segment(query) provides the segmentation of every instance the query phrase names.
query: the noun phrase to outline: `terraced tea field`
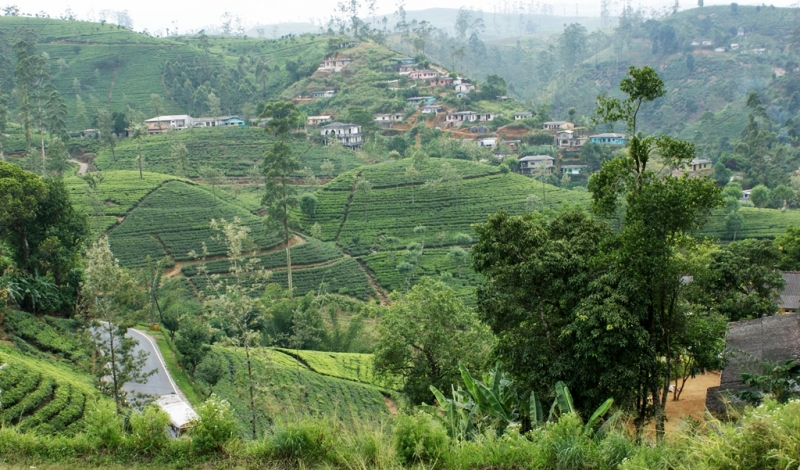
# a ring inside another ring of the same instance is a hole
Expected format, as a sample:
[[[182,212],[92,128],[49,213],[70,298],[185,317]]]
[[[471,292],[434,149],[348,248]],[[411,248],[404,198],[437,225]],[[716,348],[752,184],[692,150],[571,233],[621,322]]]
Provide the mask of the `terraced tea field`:
[[[346,419],[375,420],[387,417],[389,413],[384,396],[391,393],[376,386],[324,375],[310,370],[299,362],[284,353],[265,348],[251,350],[254,374],[259,380],[256,402],[259,427],[263,429],[278,415],[290,419],[294,416],[338,416]],[[214,353],[222,355],[228,363],[227,372],[222,380],[214,388],[214,392],[231,403],[243,434],[248,427],[250,417],[246,389],[247,378],[244,363],[244,352],[240,349],[214,347]],[[347,358],[341,358],[342,363],[348,363]],[[334,353],[325,353],[338,356]]]
[[[335,293],[352,297],[362,300],[378,297],[378,294],[372,286],[368,277],[354,258],[345,257],[340,260],[312,267],[300,267],[300,269],[293,269],[293,289],[296,296],[304,295],[309,292]],[[285,268],[281,267],[272,271],[272,275],[268,282],[277,284],[284,288],[288,288],[288,280]],[[194,276],[189,279],[200,289],[205,289],[208,285],[208,279],[203,276]],[[224,281],[228,276],[222,275],[218,278]]]
[[[448,256],[449,249],[439,248],[425,250],[412,276],[397,271],[397,265],[401,262],[406,260],[402,252],[396,252],[393,261],[391,252],[381,252],[368,254],[362,258],[365,264],[375,275],[382,289],[387,292],[397,291],[402,292],[406,290],[407,286],[413,286],[420,278],[425,276],[438,278],[455,290],[466,305],[472,306],[476,305],[475,288],[481,280],[481,277],[471,270],[469,260],[464,260],[459,276],[459,267],[453,259]]]
[[[588,192],[568,190],[542,184],[527,177],[515,174],[500,174],[495,166],[458,160],[429,159],[418,176],[413,178],[414,184],[405,179],[406,170],[413,162],[407,159],[363,167],[339,176],[315,193],[320,203],[314,220],[303,218],[300,225],[307,231],[314,222],[321,224],[324,240],[336,241],[338,245],[354,254],[366,254],[371,248],[390,249],[383,241],[388,236],[401,238],[401,248],[412,242],[421,242],[423,237],[413,232],[416,226],[426,226],[425,247],[453,245],[453,236],[459,232],[474,235],[471,225],[485,220],[488,215],[502,208],[513,214],[522,213],[532,207],[528,200],[531,195],[541,204],[554,209],[570,204],[587,206],[589,198]],[[462,179],[443,181],[442,166],[447,162]],[[372,190],[368,193],[355,190],[354,183],[359,176],[372,183]]]
[[[238,127],[225,127],[204,129],[200,128],[149,136],[142,139],[141,144],[144,166],[149,171],[173,174],[177,172],[180,163],[171,156],[171,146],[173,142],[182,142],[189,152],[189,176],[198,177],[198,169],[202,166],[210,166],[221,170],[226,176],[245,177],[256,163],[260,163],[265,152],[273,142],[264,129],[255,127],[242,128]],[[309,167],[319,177],[325,176],[321,166],[326,158],[334,164],[334,173],[338,174],[363,165],[363,161],[358,158],[355,153],[338,146],[329,147],[312,144],[303,139],[295,141],[293,146],[302,168]],[[100,170],[127,170],[136,168],[137,149],[136,144],[132,139],[120,140],[115,150],[116,160],[112,159],[112,154],[109,148],[101,150],[94,163]]]
[[[739,211],[744,221],[743,227],[737,234],[737,240],[748,238],[773,238],[783,235],[788,226],[800,226],[800,210],[795,209],[783,211],[776,209],[758,209],[750,207],[741,207]],[[707,224],[703,230],[702,234],[725,240],[732,240],[732,235],[725,230],[725,214],[721,211],[716,211],[710,216]]]
[[[376,385],[380,385],[380,381],[374,376],[373,356],[369,354],[349,353],[337,353],[320,351],[298,350],[276,348],[277,352],[283,353],[291,357],[295,360],[298,358],[313,371],[323,375]],[[273,357],[278,355],[273,353]]]
[[[126,216],[122,222],[111,230],[109,240],[113,252],[123,266],[132,267],[142,267],[148,254],[154,261],[167,256],[173,261],[190,260],[189,251],[201,252],[203,243],[207,245],[209,257],[225,255],[225,247],[221,241],[213,240],[215,233],[210,227],[210,220],[223,218],[229,220],[238,216],[242,223],[251,229],[250,235],[254,243],[253,249],[264,250],[278,245],[281,239],[276,233],[266,234],[260,219],[242,208],[214,198],[210,189],[180,181],[171,181],[154,191]]]
[[[16,425],[25,430],[32,430],[44,434],[62,433],[73,434],[82,430],[84,425],[83,418],[87,404],[99,400],[107,400],[92,387],[92,378],[72,372],[65,366],[58,366],[50,362],[29,357],[20,353],[18,349],[0,344],[0,364],[8,364],[0,373],[0,390],[2,390],[2,410],[0,410],[0,425]]]

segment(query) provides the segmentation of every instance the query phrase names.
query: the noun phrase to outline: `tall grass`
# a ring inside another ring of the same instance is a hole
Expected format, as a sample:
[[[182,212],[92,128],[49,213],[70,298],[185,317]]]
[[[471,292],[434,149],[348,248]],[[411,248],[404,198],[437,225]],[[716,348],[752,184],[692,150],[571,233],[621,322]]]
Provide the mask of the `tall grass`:
[[[450,440],[439,426],[425,415],[400,416],[380,422],[330,417],[320,418],[302,417],[292,420],[277,420],[259,440],[230,439],[231,433],[205,434],[202,446],[194,444],[189,435],[176,440],[167,439],[156,429],[159,419],[153,409],[146,415],[130,419],[128,427],[109,407],[98,406],[88,411],[86,431],[71,437],[38,435],[10,427],[0,428],[0,462],[13,465],[50,465],[72,467],[146,466],[150,468],[321,468],[354,470],[418,468],[431,469],[621,469],[625,470],[658,469],[775,469],[796,468],[800,460],[800,401],[782,405],[772,402],[746,410],[737,421],[722,423],[709,416],[706,423],[687,426],[662,444],[646,440],[637,442],[623,422],[606,430],[601,436],[584,433],[580,419],[570,414],[524,435],[512,430],[499,437],[491,430],[469,442]],[[218,406],[217,426],[233,420],[228,410]]]

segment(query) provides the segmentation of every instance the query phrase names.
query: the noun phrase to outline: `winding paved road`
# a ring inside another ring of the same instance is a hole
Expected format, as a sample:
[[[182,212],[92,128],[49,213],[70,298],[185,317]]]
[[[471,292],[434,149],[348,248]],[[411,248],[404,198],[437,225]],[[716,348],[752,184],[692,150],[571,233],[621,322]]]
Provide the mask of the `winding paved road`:
[[[145,379],[143,383],[129,382],[124,385],[123,389],[129,392],[139,393],[158,396],[174,393],[185,399],[167,371],[163,358],[153,339],[148,335],[141,331],[134,329],[129,329],[126,336],[137,340],[138,344],[135,348],[135,355],[140,351],[147,351],[148,355],[143,372],[148,372],[155,369],[157,372]]]
[[[77,160],[75,159],[70,159],[69,161],[73,163],[76,163],[79,167],[77,174],[81,175],[85,174],[88,170],[88,164]]]

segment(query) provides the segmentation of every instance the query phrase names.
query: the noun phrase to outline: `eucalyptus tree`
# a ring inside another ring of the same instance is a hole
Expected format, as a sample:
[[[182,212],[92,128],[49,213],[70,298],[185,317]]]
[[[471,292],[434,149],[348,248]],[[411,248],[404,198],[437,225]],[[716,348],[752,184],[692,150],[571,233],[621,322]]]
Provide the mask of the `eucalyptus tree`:
[[[293,287],[290,245],[291,233],[289,226],[291,210],[298,205],[297,192],[292,182],[291,175],[300,169],[300,162],[293,156],[294,151],[290,143],[290,133],[300,122],[300,113],[292,102],[273,102],[266,106],[261,118],[269,118],[265,129],[277,138],[275,142],[265,153],[263,161],[263,170],[265,178],[265,192],[261,202],[266,208],[269,221],[281,228],[285,247],[288,282],[288,287],[291,297]]]

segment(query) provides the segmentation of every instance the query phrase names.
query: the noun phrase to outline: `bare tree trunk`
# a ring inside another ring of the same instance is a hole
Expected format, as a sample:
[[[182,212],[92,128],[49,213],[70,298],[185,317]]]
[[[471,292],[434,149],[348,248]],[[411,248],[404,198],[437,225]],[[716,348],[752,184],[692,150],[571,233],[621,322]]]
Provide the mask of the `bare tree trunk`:
[[[113,389],[113,393],[117,414],[121,415],[122,411],[120,402],[118,381],[116,363],[114,343],[113,324],[109,322],[105,322],[108,327],[110,358]]]
[[[288,220],[284,219],[284,230],[285,246],[287,267],[288,279],[288,286],[290,298],[294,297],[293,296],[292,289],[293,289],[292,276],[292,268],[290,246],[290,236],[288,226]]]
[[[47,173],[46,168],[46,154],[43,136],[43,132],[40,128],[41,149],[42,153],[42,176],[45,177]]]
[[[248,372],[251,418],[251,428],[253,440],[257,440],[256,416],[256,412],[254,398],[254,388],[252,375],[251,358],[249,352],[249,340],[247,334],[247,326],[244,329],[244,341],[246,356]]]
[[[138,163],[138,170],[139,168],[140,179],[143,179],[142,162],[142,157],[140,145],[140,140],[141,139],[137,138],[137,143]]]

